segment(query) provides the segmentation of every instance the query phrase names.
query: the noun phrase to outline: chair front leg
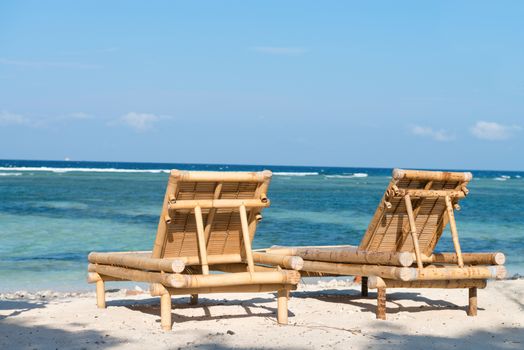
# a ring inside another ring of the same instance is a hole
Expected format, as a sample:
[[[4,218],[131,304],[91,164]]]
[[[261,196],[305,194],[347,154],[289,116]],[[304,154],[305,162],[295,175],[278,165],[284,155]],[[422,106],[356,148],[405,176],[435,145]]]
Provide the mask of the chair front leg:
[[[162,329],[167,331],[172,329],[172,319],[171,315],[172,307],[171,301],[172,302],[170,293],[168,292],[167,292],[161,295],[161,301],[160,305],[161,311],[161,325]]]
[[[288,324],[288,301],[289,293],[288,289],[283,288],[285,289],[282,289],[278,290],[277,303],[278,310],[277,311],[277,320],[279,324],[283,324],[284,325]]]

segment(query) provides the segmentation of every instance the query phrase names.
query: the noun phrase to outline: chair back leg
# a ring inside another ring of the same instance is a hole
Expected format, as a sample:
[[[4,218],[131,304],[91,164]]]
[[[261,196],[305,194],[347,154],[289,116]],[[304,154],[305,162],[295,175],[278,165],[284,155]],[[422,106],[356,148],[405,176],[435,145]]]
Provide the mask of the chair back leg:
[[[386,320],[386,288],[384,287],[381,287],[377,288],[377,304],[376,317],[377,319]]]
[[[368,295],[368,277],[366,276],[362,276],[361,279],[361,296],[363,297],[367,297]]]
[[[477,314],[477,289],[476,287],[473,287],[469,288],[469,299],[468,308],[467,312],[468,316],[476,316]]]

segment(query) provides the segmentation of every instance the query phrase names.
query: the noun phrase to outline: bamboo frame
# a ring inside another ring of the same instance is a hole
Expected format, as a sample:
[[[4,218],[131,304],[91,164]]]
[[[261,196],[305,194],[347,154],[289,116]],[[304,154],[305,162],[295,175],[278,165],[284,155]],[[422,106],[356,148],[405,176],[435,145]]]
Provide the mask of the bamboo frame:
[[[184,269],[180,270],[182,265],[185,267],[189,266],[200,265],[201,261],[199,256],[185,256],[174,258],[164,258],[160,259],[150,258],[151,254],[151,251],[144,251],[142,252],[120,252],[98,253],[91,253],[90,256],[94,258],[88,261],[94,264],[98,263],[106,265],[112,265],[136,268],[138,269],[139,264],[127,264],[128,260],[126,259],[124,264],[120,264],[122,261],[120,257],[123,256],[130,256],[135,258],[139,261],[150,261],[154,264],[142,267],[145,269],[154,271],[177,272],[182,272]],[[207,255],[208,265],[241,263],[245,261],[240,254],[222,254],[218,255]],[[171,261],[176,267],[168,268]],[[155,267],[155,265],[162,260],[162,263]],[[99,259],[100,255],[103,257]]]
[[[382,320],[386,320],[386,305],[387,299],[386,292],[386,288],[382,287],[377,289],[377,305],[376,318]]]
[[[170,176],[168,180],[168,184],[166,190],[162,207],[162,211],[160,217],[158,225],[156,237],[155,239],[151,257],[154,258],[159,258],[163,255],[164,251],[165,244],[167,237],[167,224],[164,218],[168,213],[168,207],[167,207],[170,197],[173,196],[176,191],[178,184],[174,176]],[[173,175],[173,172],[170,173]]]
[[[338,249],[347,249],[356,248],[359,246],[351,245],[337,245],[315,246],[311,245],[305,246],[284,246],[274,245],[269,248],[256,249],[254,252],[263,252],[275,254],[286,255],[295,255],[291,253],[288,253],[287,249],[298,249],[296,248],[305,249],[317,249],[321,250]],[[280,252],[281,248],[287,251],[285,252]]]
[[[408,189],[403,190],[399,190],[393,197],[404,197],[408,195],[413,198],[430,197],[441,197],[448,196],[452,198],[465,198],[466,194],[461,190],[426,190]]]
[[[414,269],[414,278],[411,280],[437,280],[460,279],[504,279],[507,274],[506,267],[498,265],[496,266],[481,266],[457,267],[450,266],[434,267],[428,267],[421,269]]]
[[[171,176],[179,181],[190,182],[213,182],[218,180],[222,182],[262,182],[268,178],[271,178],[272,174],[268,169],[260,172],[229,172],[207,171],[191,171],[171,170]]]
[[[369,276],[367,284],[368,288],[372,289],[383,288],[428,288],[451,289],[478,288],[484,289],[487,285],[487,281],[484,279],[456,280],[440,280],[418,281],[407,281],[407,282],[389,279],[385,279],[375,276]]]
[[[290,289],[295,289],[300,279],[300,273],[294,270],[282,270],[279,266],[300,268],[302,259],[298,257],[283,257],[260,253],[253,254],[251,245],[257,224],[261,219],[260,211],[270,205],[267,190],[272,175],[270,171],[225,173],[219,172],[191,172],[172,170],[164,198],[153,251],[147,252],[93,253],[89,256],[88,281],[97,284],[97,302],[101,307],[105,305],[104,281],[117,281],[126,280],[152,283],[151,294],[161,296],[161,325],[164,330],[172,329],[171,306],[171,295],[190,294],[190,303],[197,304],[199,293],[236,292],[254,292],[277,291],[278,323],[287,323],[287,300]],[[221,216],[217,235],[213,236],[215,214],[219,208],[221,213],[229,211],[240,216],[241,250],[235,253],[236,226],[232,228],[233,236],[227,241],[231,226],[237,223]],[[174,237],[188,239],[179,246],[171,242]],[[235,272],[223,274],[209,274],[210,269]],[[193,216],[196,226],[191,226],[187,221]],[[253,255],[257,256],[257,261],[265,266],[255,265]],[[222,231],[225,224],[227,234],[225,241]],[[208,210],[205,223],[203,209]],[[175,258],[163,258],[167,254]],[[224,254],[220,254],[220,243]],[[190,245],[196,243],[196,250]],[[209,241],[216,237],[214,242]]]
[[[295,270],[301,270],[304,264],[304,260],[299,256],[291,256],[258,252],[253,252],[253,259],[255,263],[277,266],[284,268]]]
[[[393,170],[393,179],[398,180],[404,179],[417,180],[445,181],[460,181],[467,182],[472,179],[472,173],[468,172],[451,172],[433,171],[411,170],[399,169],[397,168]]]
[[[209,268],[207,258],[207,254],[206,241],[204,233],[203,220],[201,208],[197,205],[194,209],[194,214],[196,222],[197,232],[197,237],[198,249],[202,271],[203,275],[209,275]]]
[[[413,277],[413,269],[406,267],[385,266],[338,263],[314,261],[305,260],[304,263],[303,271],[312,272],[325,273],[337,275],[370,276],[374,275],[386,278],[405,280],[411,280]]]
[[[464,266],[461,249],[458,236],[458,233],[454,216],[453,207],[451,199],[449,196],[445,196],[445,200],[448,218],[449,223],[453,242],[457,257],[458,266],[460,267]]]
[[[472,173],[421,171],[395,169],[391,180],[359,247],[348,246],[342,249],[338,246],[330,247],[279,247],[275,246],[265,250],[266,253],[288,256],[296,255],[304,258],[303,274],[357,275],[363,276],[362,295],[367,295],[368,283],[370,288],[377,288],[377,318],[385,320],[386,310],[386,288],[442,288],[469,289],[468,314],[476,315],[477,303],[477,289],[486,287],[486,279],[501,279],[506,276],[505,257],[503,253],[462,253],[454,213],[460,207],[457,201],[467,196],[469,192],[466,186],[472,178]],[[416,268],[404,266],[392,257],[386,260],[381,267],[379,262],[357,256],[363,249],[367,253],[395,254],[402,252],[411,254],[411,261],[416,261]],[[445,227],[449,222],[455,249],[455,253],[434,253],[433,251]],[[423,266],[429,264],[456,264],[457,266]],[[412,241],[405,241],[410,234]],[[369,275],[369,283],[365,282]],[[408,220],[403,222],[406,215]]]
[[[418,268],[421,269],[423,268],[422,260],[421,259],[421,255],[418,238],[416,225],[412,207],[411,198],[409,194],[404,196],[405,204],[409,222],[411,236],[413,241],[413,245],[415,252],[416,260]]]
[[[335,248],[327,249],[323,247],[284,247],[272,248],[265,250],[270,254],[284,256],[296,256],[306,260],[346,263],[367,264],[381,264],[407,267],[412,265],[414,261],[413,253],[407,252],[391,252],[369,251],[360,250],[357,246],[347,246],[343,248]]]
[[[368,283],[369,288],[377,289],[377,300],[376,319],[386,320],[386,288],[445,288],[468,289],[468,297],[467,316],[477,316],[477,288],[486,288],[486,280],[463,280],[433,281],[425,281],[405,282],[394,280],[384,280],[379,277],[373,276],[369,278]]]
[[[164,293],[160,295],[161,301],[161,328],[166,331],[171,330],[172,328],[172,321],[171,312],[172,306],[171,295],[168,293]]]
[[[408,219],[408,222],[404,223],[402,229],[402,234],[397,240],[397,246],[402,246],[407,238],[410,234],[410,223]],[[421,199],[419,198],[413,210],[413,215],[416,219],[418,215],[420,210],[421,210],[421,206],[419,205],[421,201]],[[428,181],[424,186],[424,190],[430,190],[432,187],[434,183],[433,181]],[[416,261],[416,256],[415,259]]]
[[[102,282],[111,281],[125,281],[122,279],[118,278],[109,276],[101,275],[95,272],[88,272],[87,278],[87,282],[90,283],[95,283],[99,281],[104,281]]]
[[[217,209],[215,208],[211,208],[208,215],[205,228],[204,230],[204,234],[206,245],[207,246],[211,231],[212,226],[214,221],[214,217]],[[223,185],[221,181],[217,185],[214,192],[213,199],[215,200],[220,198],[221,193]]]
[[[208,265],[218,264],[239,263],[244,261],[241,255],[233,253],[234,254],[207,255]],[[135,257],[139,259],[146,258],[156,262],[157,261],[155,258],[151,258],[151,251],[131,251],[129,252],[119,252],[97,253],[90,253],[97,257],[102,254],[106,254],[112,256],[131,256]],[[179,263],[183,264],[187,267],[188,266],[200,265],[200,257],[195,255],[196,256],[182,256],[174,258],[166,258],[158,259],[158,261],[163,260],[168,262],[177,260],[177,264]],[[100,260],[100,264],[110,264],[103,262],[105,261]],[[147,268],[154,271],[153,266],[152,266]],[[92,263],[97,263],[98,259],[97,261],[89,261]],[[131,267],[133,266],[126,265],[125,266]]]
[[[251,272],[205,275],[174,275],[171,281],[173,282],[167,285],[176,288],[202,288],[228,286],[256,284],[297,284],[300,280],[300,272],[289,270],[282,270],[280,271]]]
[[[288,305],[289,291],[296,289],[296,285],[292,286],[285,284],[258,284],[234,286],[225,286],[201,288],[180,289],[174,288],[167,288],[160,284],[152,284],[150,288],[150,294],[153,296],[161,296],[161,326],[163,330],[172,330],[172,325],[171,310],[172,306],[171,301],[171,295],[180,295],[191,294],[190,301],[192,303],[198,301],[193,297],[199,293],[244,293],[248,292],[253,293],[260,292],[277,291],[277,322],[280,324],[288,324]]]
[[[248,266],[248,272],[254,272],[254,263],[252,254],[251,241],[249,230],[246,208],[244,204],[239,207],[239,213],[241,221],[241,228],[243,241],[243,245]]]
[[[146,271],[127,268],[107,265],[102,265],[98,264],[94,265],[90,264],[88,270],[92,270],[102,275],[118,278],[123,280],[152,283],[158,283],[170,286],[176,286],[178,282],[179,278],[175,277],[181,275]]]
[[[468,316],[476,316],[477,314],[477,287],[472,287],[468,289],[468,307],[467,312]]]
[[[279,324],[286,325],[288,322],[288,305],[287,307],[288,299],[288,289],[286,288],[282,288],[277,291],[277,321]]]
[[[206,287],[196,288],[178,288],[166,287],[160,284],[152,284],[150,287],[150,294],[153,296],[159,296],[166,292],[172,295],[189,295],[197,293],[200,294],[229,293],[252,293],[275,292],[279,290],[288,288],[293,291],[297,286],[293,286],[281,284],[259,284],[231,286]]]
[[[462,253],[462,259],[464,264],[477,265],[503,265],[505,262],[505,255],[500,252],[494,252],[492,253]],[[428,257],[429,256],[422,255],[422,261],[425,263],[437,263],[454,264],[458,264],[458,257],[456,253],[441,252],[443,253],[434,253]]]
[[[97,281],[96,282],[96,291],[97,303],[97,307],[100,308],[104,309],[106,308],[105,295],[105,285],[104,281],[101,279]]]
[[[258,222],[262,221],[262,216],[260,213],[263,208],[252,208],[248,220],[248,225],[250,241],[253,241]],[[271,176],[267,176],[264,180],[258,187],[255,193],[255,197],[260,199],[263,203],[268,203],[269,201],[267,197],[267,193],[270,182]]]
[[[372,265],[346,264],[333,263],[305,260],[303,270],[309,272],[319,272],[340,275],[367,276],[376,276],[388,279],[392,279],[404,281],[452,280],[469,279],[502,279],[506,277],[507,272],[504,266],[470,266],[461,268],[450,266],[444,266],[426,267],[421,269],[417,268]]]
[[[198,206],[202,209],[218,208],[225,209],[237,208],[242,205],[247,208],[265,208],[270,206],[270,202],[268,199],[264,202],[259,199],[203,199],[199,200],[179,200],[174,203],[168,203],[168,209],[173,210],[192,209]]]
[[[379,220],[385,212],[389,211],[392,207],[392,205],[389,201],[388,193],[392,186],[396,184],[396,180],[393,178],[390,182],[387,189],[385,194],[382,197],[380,202],[370,223],[366,232],[362,238],[359,247],[364,250],[368,250],[368,246],[374,237],[376,233],[376,228],[379,223]],[[370,232],[370,234],[366,233]]]
[[[106,265],[93,265],[89,268],[100,274],[125,280],[129,280],[141,282],[156,283],[175,288],[200,288],[226,286],[257,284],[297,284],[300,280],[300,273],[292,270],[271,271],[234,273],[222,275],[217,274],[213,275],[201,275],[171,274],[150,272]]]
[[[181,259],[165,259],[153,258],[131,254],[125,255],[127,254],[100,253],[93,252],[88,255],[88,260],[90,263],[121,266],[132,268],[157,271],[173,272],[177,273],[183,271],[185,267],[185,262]]]
[[[393,173],[393,178],[390,182],[360,244],[362,250],[378,250],[387,251],[391,250],[404,251],[414,250],[410,242],[405,241],[406,235],[396,235],[396,246],[392,246],[391,237],[395,228],[389,225],[393,222],[397,222],[405,212],[404,206],[400,202],[401,197],[409,193],[412,199],[416,198],[412,205],[414,210],[414,217],[418,217],[418,207],[425,207],[425,221],[416,221],[419,231],[419,244],[421,253],[430,256],[447,222],[445,212],[441,206],[445,195],[455,196],[454,202],[469,194],[466,185],[471,179],[471,173],[420,171],[416,171],[396,169]],[[431,214],[440,216],[438,224],[432,220],[428,221]],[[384,204],[389,201],[389,205],[387,209]],[[387,221],[386,225],[382,226],[383,220]],[[414,195],[422,195],[425,197],[414,197]],[[399,216],[396,220],[393,216]],[[426,213],[428,209],[432,211]],[[414,191],[422,191],[418,193]]]

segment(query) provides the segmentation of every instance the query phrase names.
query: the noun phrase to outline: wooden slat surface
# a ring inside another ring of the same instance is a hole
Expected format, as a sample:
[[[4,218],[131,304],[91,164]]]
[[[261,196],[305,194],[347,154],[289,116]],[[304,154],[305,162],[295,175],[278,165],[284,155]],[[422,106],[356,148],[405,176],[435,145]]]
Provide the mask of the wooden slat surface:
[[[387,194],[394,190],[395,186],[400,190],[406,189],[433,190],[460,190],[470,181],[462,180],[454,180],[461,175],[453,176],[455,174],[450,172],[452,180],[434,180],[430,172],[423,172],[428,174],[427,178],[419,178],[415,179],[403,178],[398,180],[394,178],[390,183],[360,244],[361,249],[373,251],[405,251],[414,252],[413,241],[410,235],[406,207],[403,199],[399,197],[388,198]],[[413,198],[412,203],[413,209],[416,213],[415,220],[421,253],[428,255],[432,253],[442,233],[448,222],[444,197],[428,197],[424,198]],[[384,204],[385,200],[391,203],[391,208],[386,208]]]
[[[265,171],[260,176],[261,181],[257,182],[249,181],[233,181],[229,178],[227,182],[221,182],[221,173],[212,173],[216,181],[209,181],[211,176],[205,176],[206,181],[186,181],[187,176],[177,178],[172,176],[171,181],[176,181],[176,190],[173,195],[177,202],[187,200],[234,199],[256,199],[260,195],[258,188],[267,187],[270,178]],[[168,211],[172,221],[165,225],[167,232],[161,256],[166,258],[183,257],[198,257],[197,230],[194,211],[186,209]],[[225,209],[216,209],[209,232],[206,249],[208,255],[235,254],[240,254],[242,246],[242,237],[240,217],[238,208]],[[260,212],[261,208],[248,208],[247,212],[250,226],[256,226],[255,215],[250,215],[252,211]],[[202,209],[203,222],[207,224],[209,214],[211,209]],[[216,196],[215,190],[220,183],[222,187]],[[165,202],[163,212],[168,208]]]

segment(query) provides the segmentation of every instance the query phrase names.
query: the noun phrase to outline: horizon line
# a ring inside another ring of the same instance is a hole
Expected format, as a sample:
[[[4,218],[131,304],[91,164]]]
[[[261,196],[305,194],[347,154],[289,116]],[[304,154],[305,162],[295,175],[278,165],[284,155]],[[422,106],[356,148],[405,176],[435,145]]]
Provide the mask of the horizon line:
[[[463,168],[437,168],[415,167],[390,167],[368,166],[345,166],[323,165],[300,165],[278,164],[272,164],[224,163],[207,163],[197,162],[193,163],[179,162],[155,162],[133,161],[94,160],[68,160],[60,159],[62,160],[44,159],[0,159],[0,161],[26,161],[49,162],[69,162],[114,163],[157,164],[165,164],[167,165],[172,164],[195,165],[214,165],[218,166],[222,165],[235,166],[256,166],[261,167],[265,166],[270,167],[288,167],[311,168],[334,168],[361,169],[365,168],[372,169],[396,169],[394,168],[408,169],[442,171],[487,171],[510,172],[524,172],[524,170],[485,169]]]

